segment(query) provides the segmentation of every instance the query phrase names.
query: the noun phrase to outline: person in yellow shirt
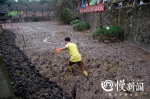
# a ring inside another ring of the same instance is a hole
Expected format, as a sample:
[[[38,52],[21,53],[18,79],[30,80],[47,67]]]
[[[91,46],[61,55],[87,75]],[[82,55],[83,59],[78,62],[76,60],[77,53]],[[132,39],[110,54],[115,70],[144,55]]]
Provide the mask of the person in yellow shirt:
[[[65,40],[66,44],[65,47],[60,48],[60,50],[64,50],[67,49],[69,53],[70,57],[69,63],[68,66],[68,70],[72,72],[72,65],[77,63],[81,70],[85,76],[88,76],[88,74],[86,70],[84,69],[84,65],[82,59],[81,54],[79,53],[77,45],[74,43],[70,42],[70,37],[66,37]]]

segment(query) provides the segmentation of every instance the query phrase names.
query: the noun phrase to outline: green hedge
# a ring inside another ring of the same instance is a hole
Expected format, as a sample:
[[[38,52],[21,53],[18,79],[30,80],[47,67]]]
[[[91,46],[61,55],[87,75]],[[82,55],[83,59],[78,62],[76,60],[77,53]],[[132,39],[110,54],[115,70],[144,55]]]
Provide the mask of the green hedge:
[[[75,25],[73,24],[79,23],[79,20],[74,20],[70,22],[70,25]]]
[[[33,16],[32,21],[35,22],[39,21],[39,18],[38,17],[34,17]]]
[[[72,26],[74,30],[79,31],[90,29],[90,27],[89,23],[85,22],[81,22],[77,23],[72,25],[74,26]]]
[[[109,40],[110,41],[123,40],[123,31],[120,27],[116,26],[110,26],[108,27],[98,28],[94,30],[93,35],[94,38],[98,38],[100,41]]]

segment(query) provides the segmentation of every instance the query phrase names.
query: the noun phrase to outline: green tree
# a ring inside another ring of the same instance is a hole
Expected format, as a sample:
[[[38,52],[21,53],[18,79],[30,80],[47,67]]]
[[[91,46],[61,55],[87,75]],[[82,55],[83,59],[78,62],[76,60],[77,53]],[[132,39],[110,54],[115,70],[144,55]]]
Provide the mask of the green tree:
[[[60,21],[65,24],[70,24],[70,23],[76,16],[76,8],[79,1],[80,3],[80,0],[57,0],[57,5],[56,3],[57,7],[56,12],[56,16],[58,19]]]
[[[3,5],[9,8],[14,1],[12,0],[0,0],[0,5]]]
[[[6,1],[7,0],[0,0],[0,4],[4,4]]]

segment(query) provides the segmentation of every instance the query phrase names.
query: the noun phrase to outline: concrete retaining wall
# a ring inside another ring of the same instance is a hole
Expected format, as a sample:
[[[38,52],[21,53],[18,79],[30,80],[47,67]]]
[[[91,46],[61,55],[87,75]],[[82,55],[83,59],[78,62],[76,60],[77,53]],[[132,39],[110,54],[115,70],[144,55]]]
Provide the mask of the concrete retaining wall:
[[[80,20],[81,21],[85,21],[90,23],[91,27],[92,31],[93,30],[98,27],[103,26],[117,25],[121,27],[124,31],[124,37],[125,41],[131,44],[149,52],[150,52],[150,16],[150,3],[146,3],[148,4],[144,4],[133,7],[134,8],[130,7],[114,8],[110,5],[112,4],[106,4],[105,7],[106,8],[104,12],[97,12],[89,13],[79,14]],[[113,9],[108,9],[111,7]]]

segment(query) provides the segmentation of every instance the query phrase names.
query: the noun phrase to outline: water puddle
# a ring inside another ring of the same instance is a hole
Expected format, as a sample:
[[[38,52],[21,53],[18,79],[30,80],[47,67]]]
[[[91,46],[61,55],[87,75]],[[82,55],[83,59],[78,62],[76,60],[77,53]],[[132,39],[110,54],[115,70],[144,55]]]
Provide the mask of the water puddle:
[[[66,32],[57,32],[54,34],[69,34]]]

